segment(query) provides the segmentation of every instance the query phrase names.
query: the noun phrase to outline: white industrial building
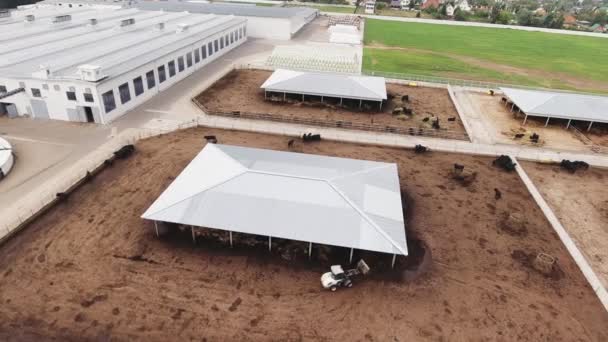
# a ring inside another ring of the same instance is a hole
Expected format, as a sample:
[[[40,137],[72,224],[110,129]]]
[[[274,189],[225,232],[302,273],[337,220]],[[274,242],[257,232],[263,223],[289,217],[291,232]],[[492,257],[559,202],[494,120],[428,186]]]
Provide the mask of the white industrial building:
[[[168,1],[141,1],[132,5],[140,9],[151,10],[178,11],[181,12],[186,11],[193,13],[205,13],[221,15],[232,15],[246,19],[247,21],[248,36],[256,38],[283,40],[289,40],[307,24],[316,18],[319,14],[319,10],[307,7],[278,7],[258,6],[251,4],[207,3],[196,1],[180,1],[170,0]]]
[[[67,3],[56,2],[21,8],[0,19],[0,115],[27,115],[31,117],[83,122],[108,123],[238,46],[247,40],[246,19],[228,15],[202,14],[197,13],[152,11],[93,3]]]

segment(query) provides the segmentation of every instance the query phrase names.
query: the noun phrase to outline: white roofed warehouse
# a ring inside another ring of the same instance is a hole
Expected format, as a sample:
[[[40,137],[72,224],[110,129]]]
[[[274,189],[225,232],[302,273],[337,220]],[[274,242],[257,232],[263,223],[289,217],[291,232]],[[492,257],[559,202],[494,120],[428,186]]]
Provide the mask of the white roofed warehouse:
[[[348,248],[352,250],[363,250],[391,254],[394,262],[395,255],[408,255],[398,174],[396,164],[276,151],[227,145],[208,144],[144,213],[141,218],[155,221],[156,234],[162,233],[167,228],[161,225],[167,222],[191,227],[193,238],[196,230],[209,228],[227,231],[232,245],[232,232],[268,236],[268,248],[272,249],[272,238],[279,238],[307,242],[311,253],[312,244],[321,244]]]
[[[289,40],[319,15],[319,10],[308,7],[292,7],[258,6],[254,3],[239,3],[195,1],[162,0],[164,1],[145,1],[137,2],[134,6],[141,9],[150,10],[161,10],[173,12],[178,12],[203,13],[221,15],[233,15],[247,20],[248,35],[254,38],[258,38],[282,40]]]
[[[151,98],[247,40],[246,20],[229,15],[197,14],[177,12],[147,11],[117,6],[87,4],[44,3],[10,12],[10,16],[0,19],[0,114],[82,122],[108,123]]]
[[[386,82],[384,78],[380,77],[346,75],[344,74],[315,73],[278,69],[260,86],[264,90],[266,99],[278,96],[284,100],[289,96],[305,101],[307,97],[313,97],[317,98],[322,102],[333,100],[341,105],[346,100],[354,101],[357,106],[361,108],[363,104],[372,102],[381,110],[383,102],[387,100]]]
[[[528,90],[509,88],[500,88],[504,94],[503,101],[511,111],[515,111],[522,112],[525,116],[523,122],[524,126],[529,116],[546,118],[545,126],[547,126],[552,118],[557,119],[567,120],[567,128],[571,125],[572,121],[583,121],[588,122],[587,130],[591,130],[593,123],[600,123],[604,124],[608,123],[608,97],[595,95],[582,94],[537,90]]]

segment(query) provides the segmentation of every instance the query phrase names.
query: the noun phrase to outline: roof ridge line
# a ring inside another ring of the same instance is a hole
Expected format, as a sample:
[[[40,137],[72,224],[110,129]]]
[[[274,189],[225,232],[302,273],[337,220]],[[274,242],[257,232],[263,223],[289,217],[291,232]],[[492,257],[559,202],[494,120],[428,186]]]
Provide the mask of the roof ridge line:
[[[174,206],[192,198],[193,197],[198,195],[204,192],[211,190],[228,182],[248,172],[247,168],[246,170],[229,178],[210,187],[200,191],[192,195],[182,199],[165,207],[147,215],[148,216],[157,214]]]
[[[210,190],[227,182],[232,180],[237,177],[249,171],[249,168],[245,166],[237,160],[228,154],[220,148],[215,144],[210,144],[209,147],[214,148],[219,151],[225,156],[236,163],[244,169],[239,173],[216,184],[195,193],[187,197],[173,203],[169,205],[150,214],[153,215],[172,207],[199,194],[206,191]],[[186,168],[190,166],[189,164]],[[198,155],[194,158],[198,157]]]
[[[387,165],[381,165],[358,171],[342,175],[339,175],[333,178],[329,179],[326,180],[328,181],[332,181],[349,177],[355,175],[361,174],[362,173],[374,171],[378,169],[387,168],[393,164],[387,163],[385,164]]]
[[[557,96],[556,94],[552,94],[548,92],[545,92],[551,94],[551,95],[548,99],[541,103],[535,106],[531,109],[528,111],[533,111],[549,102],[549,101],[553,99]]]
[[[396,243],[391,237],[370,218],[355,204],[344,194],[340,191],[338,187],[328,180],[324,181],[331,186],[350,206],[358,212],[361,217],[362,217],[373,227],[387,240],[393,245],[393,247],[400,251],[403,255],[407,256],[408,254],[407,250],[403,250],[401,246]]]

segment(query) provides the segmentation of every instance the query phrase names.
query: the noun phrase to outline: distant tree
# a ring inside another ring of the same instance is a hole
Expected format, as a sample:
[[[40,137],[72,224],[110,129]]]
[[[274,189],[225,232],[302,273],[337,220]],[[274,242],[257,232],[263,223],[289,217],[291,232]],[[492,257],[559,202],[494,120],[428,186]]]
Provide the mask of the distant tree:
[[[496,23],[505,25],[510,23],[512,19],[512,14],[509,12],[505,10],[501,10],[496,20]]]
[[[527,9],[523,8],[524,9],[520,9],[517,13],[517,19],[518,25],[525,26],[532,26],[533,22],[533,15],[531,11]]]
[[[489,19],[491,23],[495,23],[497,22],[500,15],[502,9],[502,5],[498,4],[494,4],[489,14]]]
[[[543,26],[549,28],[561,29],[563,27],[564,19],[563,14],[558,12],[551,12],[544,18],[543,22]]]
[[[596,24],[605,25],[608,23],[608,14],[606,10],[601,10],[596,13],[592,20],[592,23]]]
[[[465,21],[467,20],[467,16],[465,12],[463,11],[458,7],[457,7],[454,12],[454,20],[459,21]]]
[[[381,10],[385,9],[387,6],[388,5],[384,2],[377,2],[376,5],[376,9]]]

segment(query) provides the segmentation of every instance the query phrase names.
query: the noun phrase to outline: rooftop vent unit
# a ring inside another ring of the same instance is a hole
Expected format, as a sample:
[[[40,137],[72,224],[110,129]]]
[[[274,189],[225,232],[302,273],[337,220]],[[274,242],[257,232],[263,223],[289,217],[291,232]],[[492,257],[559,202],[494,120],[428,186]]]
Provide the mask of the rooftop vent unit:
[[[135,19],[133,18],[128,18],[130,19],[125,19],[120,21],[120,25],[118,26],[123,27],[133,25],[135,24]]]
[[[71,21],[71,15],[58,15],[60,16],[56,16],[52,19],[52,23],[59,23],[69,21]]]
[[[78,72],[80,76],[81,80],[88,81],[96,82],[106,77],[103,74],[100,66],[92,65],[81,65],[79,66],[78,67]]]
[[[183,24],[178,24],[177,27],[177,31],[178,33],[181,32],[187,31],[189,27],[189,24],[185,24],[181,23]]]
[[[50,67],[47,65],[41,64],[43,65],[39,65],[39,70],[35,72],[32,73],[33,76],[37,78],[48,79],[52,77],[52,73]]]
[[[97,25],[98,21],[96,18],[92,18],[88,20],[89,25],[93,26]]]
[[[154,28],[157,30],[164,30],[165,26],[165,23],[164,22],[160,22],[160,23],[155,24]]]
[[[33,15],[26,15],[25,18],[25,22],[33,22],[35,20],[35,16]]]

